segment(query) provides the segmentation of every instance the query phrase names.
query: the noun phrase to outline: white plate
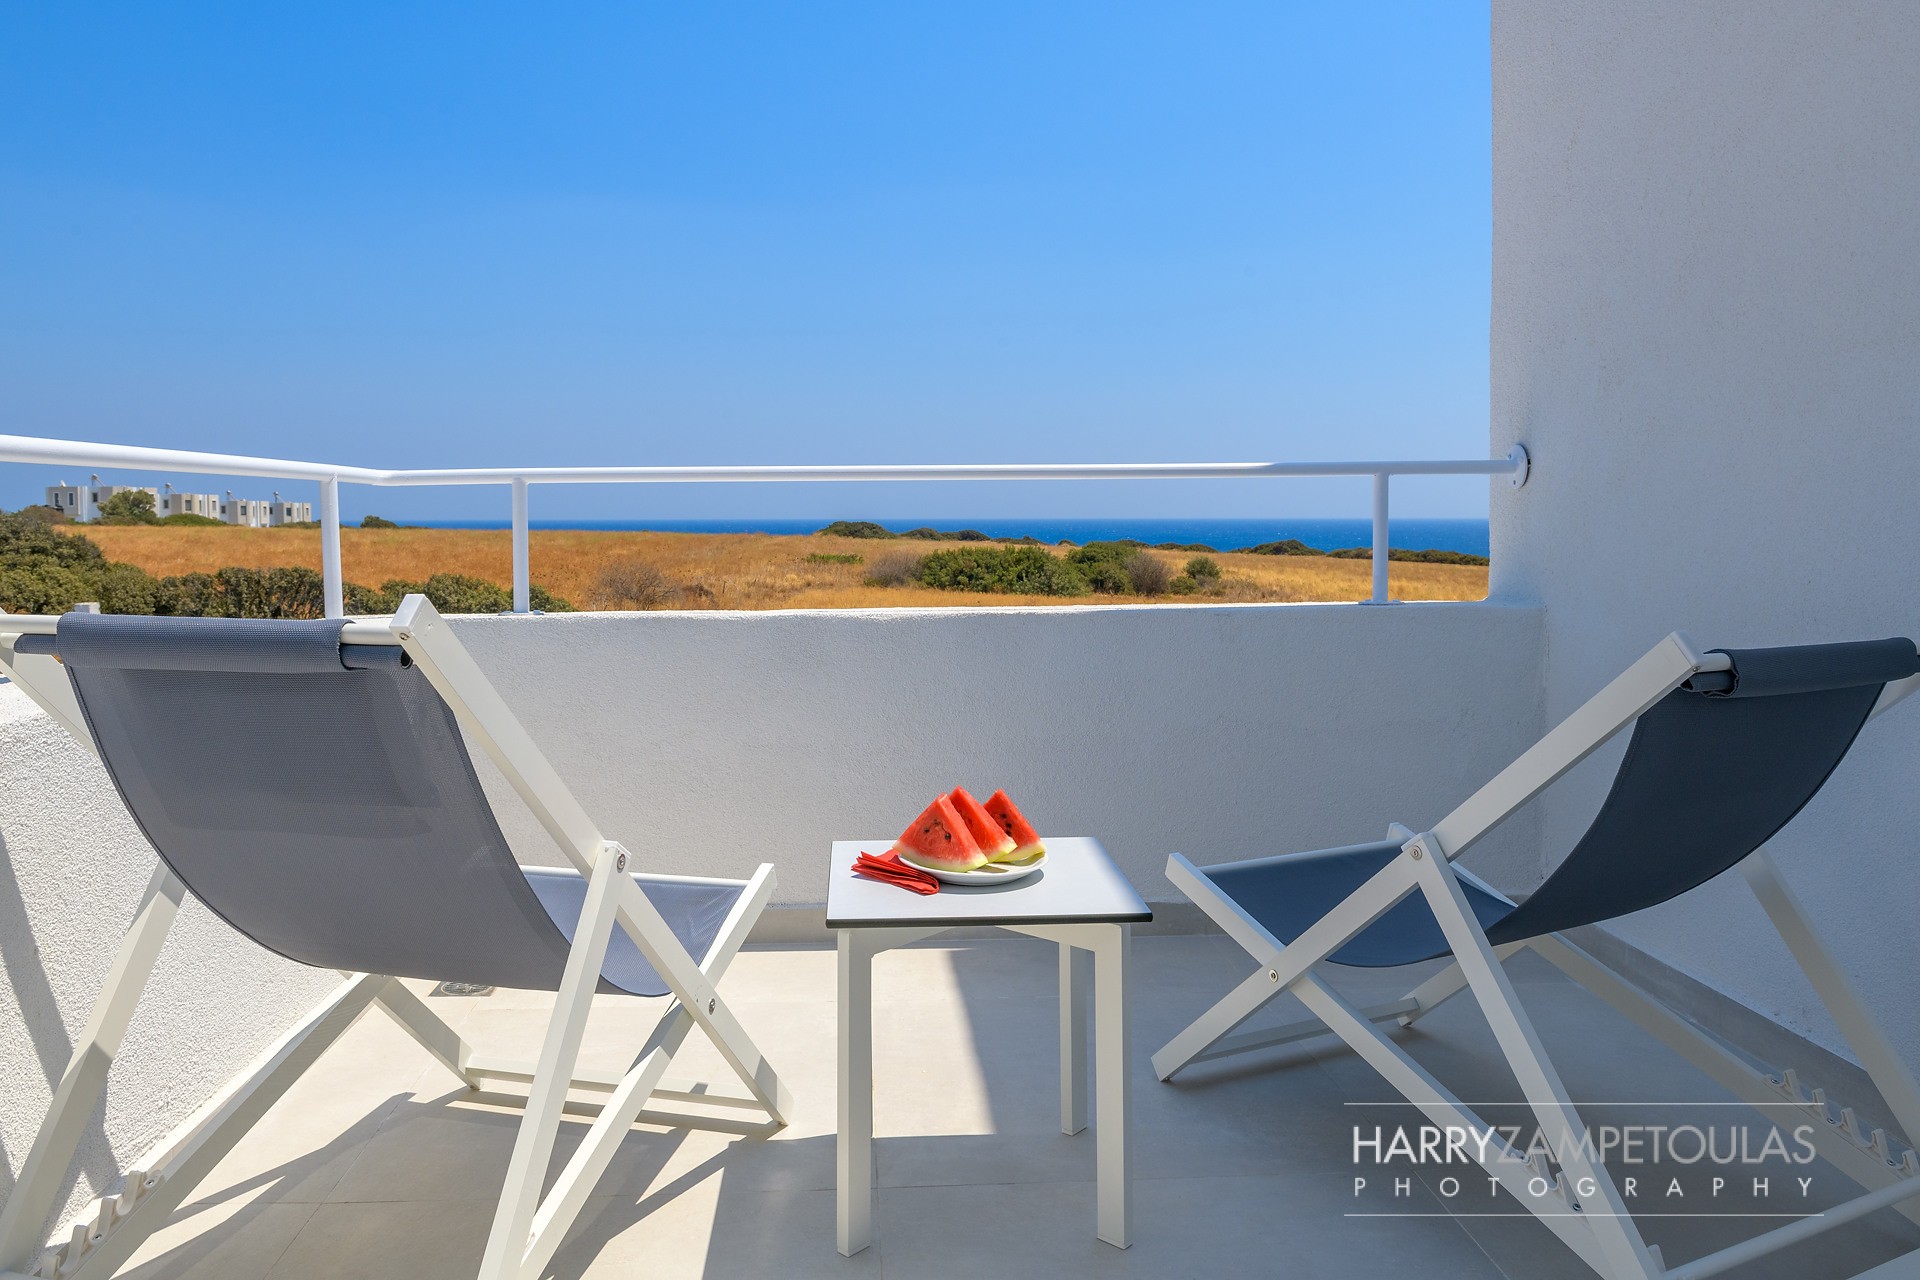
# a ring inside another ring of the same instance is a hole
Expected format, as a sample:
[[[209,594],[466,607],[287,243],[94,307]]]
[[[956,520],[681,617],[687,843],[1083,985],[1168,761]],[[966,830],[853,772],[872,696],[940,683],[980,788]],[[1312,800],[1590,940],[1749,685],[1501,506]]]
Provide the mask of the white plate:
[[[1043,851],[1029,862],[1014,864],[990,863],[983,867],[963,872],[942,870],[915,863],[907,864],[925,871],[946,883],[974,886],[1002,884],[1021,879],[1042,868],[1048,859]]]

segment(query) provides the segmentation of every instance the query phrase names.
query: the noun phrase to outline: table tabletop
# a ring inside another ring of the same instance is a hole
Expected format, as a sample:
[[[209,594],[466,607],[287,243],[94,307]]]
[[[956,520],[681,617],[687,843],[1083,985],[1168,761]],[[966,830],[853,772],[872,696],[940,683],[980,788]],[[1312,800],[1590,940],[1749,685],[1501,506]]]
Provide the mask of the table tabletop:
[[[852,865],[860,852],[881,856],[891,845],[891,839],[833,841],[825,922],[830,929],[1018,924],[1143,923],[1152,920],[1151,910],[1095,838],[1087,837],[1045,837],[1046,865],[1022,879],[1004,884],[966,886],[943,883],[938,894],[924,895],[854,874]]]

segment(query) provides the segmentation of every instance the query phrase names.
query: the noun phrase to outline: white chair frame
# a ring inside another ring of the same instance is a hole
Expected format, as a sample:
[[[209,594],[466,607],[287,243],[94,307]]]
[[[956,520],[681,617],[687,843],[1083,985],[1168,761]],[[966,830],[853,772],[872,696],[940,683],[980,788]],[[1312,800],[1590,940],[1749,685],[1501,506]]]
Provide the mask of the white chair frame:
[[[736,884],[743,890],[704,956],[690,955],[628,872],[629,851],[602,834],[429,601],[415,594],[389,619],[346,623],[342,643],[402,646],[589,884],[539,1056],[533,1062],[480,1055],[396,977],[355,974],[133,1165],[118,1194],[99,1199],[48,1246],[42,1233],[186,889],[162,862],[156,869],[0,1216],[0,1280],[104,1280],[123,1264],[297,1078],[368,1008],[378,1007],[472,1090],[507,1084],[529,1092],[479,1274],[481,1280],[531,1280],[544,1268],[635,1121],[737,1131],[740,1125],[687,1107],[762,1113],[774,1127],[787,1123],[792,1098],[715,987],[774,891],[774,866],[764,863],[746,882],[647,875],[642,880]],[[582,1072],[577,1058],[614,925],[623,929],[670,988],[672,998],[630,1069],[616,1075]],[[90,751],[95,748],[64,672],[50,656],[16,653],[21,634],[54,634],[58,618],[0,613],[0,670]],[[664,1078],[672,1059],[697,1024],[746,1087],[746,1096]],[[564,1110],[598,1109],[585,1138],[543,1197],[543,1183]],[[590,1104],[570,1099],[570,1092],[595,1096]]]
[[[1446,817],[1422,834],[1395,823],[1387,838],[1401,841],[1401,853],[1290,944],[1283,944],[1178,853],[1168,858],[1168,877],[1256,959],[1258,969],[1152,1057],[1154,1070],[1165,1081],[1188,1065],[1333,1032],[1437,1126],[1494,1135],[1481,1154],[1466,1152],[1594,1270],[1605,1277],[1701,1280],[1888,1206],[1920,1221],[1920,1156],[1879,1129],[1865,1135],[1850,1109],[1833,1110],[1823,1089],[1806,1090],[1793,1071],[1763,1072],[1558,933],[1494,947],[1472,913],[1462,883],[1494,893],[1454,859],[1694,674],[1729,669],[1725,654],[1700,655],[1681,633],[1669,635]],[[1817,1152],[1865,1190],[1850,1201],[1671,1269],[1642,1237],[1608,1171],[1583,1141],[1581,1120],[1501,964],[1507,958],[1529,947],[1744,1100],[1763,1107],[1798,1106],[1815,1119],[1812,1138]],[[1472,991],[1559,1167],[1556,1173],[1537,1157],[1531,1164],[1376,1025],[1409,1026],[1463,990]],[[1920,1142],[1920,1089],[1764,847],[1742,861],[1741,871],[1910,1142]],[[1408,894],[1423,893],[1453,951],[1454,961],[1397,1001],[1356,1008],[1313,969]],[[1296,996],[1314,1016],[1276,1029],[1235,1035],[1236,1028],[1283,992]],[[1887,685],[1871,714],[1876,717],[1920,687],[1919,675]],[[1554,1189],[1544,1197],[1527,1191],[1537,1178]]]

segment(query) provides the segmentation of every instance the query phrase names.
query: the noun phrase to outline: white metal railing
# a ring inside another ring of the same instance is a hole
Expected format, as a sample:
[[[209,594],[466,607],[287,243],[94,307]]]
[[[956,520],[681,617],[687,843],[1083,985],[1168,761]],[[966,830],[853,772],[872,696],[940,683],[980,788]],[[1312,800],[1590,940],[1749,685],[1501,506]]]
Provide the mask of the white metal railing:
[[[529,612],[528,491],[533,484],[727,483],[1222,479],[1365,476],[1372,478],[1372,596],[1366,603],[1388,603],[1389,481],[1395,475],[1507,475],[1515,487],[1525,484],[1531,464],[1525,446],[1516,445],[1504,459],[1267,463],[1209,463],[802,466],[507,468],[435,470],[388,470],[200,452],[0,435],[0,462],[107,467],[142,471],[307,480],[319,484],[325,612],[331,618],[345,615],[340,536],[339,487],[344,482],[378,487],[501,485],[511,489],[514,612]]]

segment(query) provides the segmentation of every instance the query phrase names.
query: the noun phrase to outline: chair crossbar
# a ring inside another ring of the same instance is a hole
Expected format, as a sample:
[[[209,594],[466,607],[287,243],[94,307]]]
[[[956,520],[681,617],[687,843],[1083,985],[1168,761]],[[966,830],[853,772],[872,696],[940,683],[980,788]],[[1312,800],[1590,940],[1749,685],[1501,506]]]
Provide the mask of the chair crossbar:
[[[1242,1053],[1286,1044],[1333,1033],[1321,1019],[1316,1017],[1294,1021],[1272,1029],[1225,1036],[1214,1042],[1213,1046],[1189,1059],[1190,1064],[1212,1061]],[[1358,1011],[1368,1022],[1401,1021],[1419,1009],[1419,1001],[1409,998],[1371,1005]]]

